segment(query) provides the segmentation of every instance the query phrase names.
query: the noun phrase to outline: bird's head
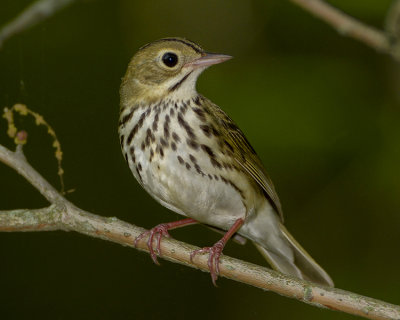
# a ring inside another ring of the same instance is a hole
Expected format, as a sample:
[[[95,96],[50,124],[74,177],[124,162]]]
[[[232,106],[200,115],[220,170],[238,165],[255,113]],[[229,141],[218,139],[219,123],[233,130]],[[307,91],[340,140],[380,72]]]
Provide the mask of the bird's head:
[[[190,97],[196,93],[195,85],[197,79],[201,72],[211,65],[223,62],[231,58],[231,56],[220,54],[207,53],[198,45],[188,40],[181,38],[164,38],[143,46],[133,57],[129,65],[121,86],[121,105],[124,106],[139,102],[150,103],[155,102],[166,97],[180,99]]]

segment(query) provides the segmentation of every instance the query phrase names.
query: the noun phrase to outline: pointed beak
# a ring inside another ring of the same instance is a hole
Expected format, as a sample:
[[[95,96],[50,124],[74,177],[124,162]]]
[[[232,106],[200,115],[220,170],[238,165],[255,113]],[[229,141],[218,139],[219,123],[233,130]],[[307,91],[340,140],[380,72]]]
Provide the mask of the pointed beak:
[[[194,68],[194,69],[198,68],[207,67],[212,65],[221,63],[230,59],[234,57],[231,56],[222,54],[206,53],[205,55],[199,58],[187,63],[185,66],[190,66]]]

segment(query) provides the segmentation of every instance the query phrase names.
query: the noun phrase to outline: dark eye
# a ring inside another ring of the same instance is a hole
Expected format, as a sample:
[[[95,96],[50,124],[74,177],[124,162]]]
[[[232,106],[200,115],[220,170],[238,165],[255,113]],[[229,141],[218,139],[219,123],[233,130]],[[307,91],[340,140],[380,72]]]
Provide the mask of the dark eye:
[[[178,57],[175,53],[169,52],[167,52],[162,56],[162,60],[165,65],[171,68],[175,66],[178,62]]]

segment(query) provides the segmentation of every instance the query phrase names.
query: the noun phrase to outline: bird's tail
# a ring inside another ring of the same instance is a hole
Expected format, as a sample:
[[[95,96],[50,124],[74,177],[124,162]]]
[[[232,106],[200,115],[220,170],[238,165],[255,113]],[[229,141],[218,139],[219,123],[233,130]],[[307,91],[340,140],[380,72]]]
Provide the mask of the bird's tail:
[[[254,242],[256,246],[261,253],[272,267],[276,270],[286,274],[290,274],[302,279],[328,286],[333,287],[334,283],[330,277],[315,261],[301,246],[281,223],[279,223],[281,232],[283,236],[283,240],[287,243],[290,248],[289,252],[294,253],[291,255],[287,255],[280,252],[273,252]]]

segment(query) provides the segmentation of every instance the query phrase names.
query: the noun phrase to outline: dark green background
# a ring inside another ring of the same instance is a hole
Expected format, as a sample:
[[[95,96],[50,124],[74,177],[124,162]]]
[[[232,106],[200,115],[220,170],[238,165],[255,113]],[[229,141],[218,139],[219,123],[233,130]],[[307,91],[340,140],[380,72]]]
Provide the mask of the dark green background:
[[[46,21],[9,40],[0,52],[0,108],[22,102],[41,114],[55,128],[63,148],[66,187],[77,189],[67,197],[78,206],[103,216],[112,216],[148,228],[160,223],[178,219],[177,215],[161,207],[141,189],[132,176],[120,152],[117,131],[120,80],[131,56],[143,44],[165,36],[183,36],[198,42],[209,51],[231,54],[235,59],[210,69],[199,79],[198,90],[223,108],[240,126],[254,146],[274,181],[282,201],[288,228],[298,240],[330,274],[338,287],[398,304],[400,300],[399,250],[400,238],[400,137],[399,68],[393,60],[354,40],[342,37],[328,26],[287,1],[223,1],[219,0],[121,1],[79,1]],[[213,287],[208,274],[163,261],[161,267],[156,266],[146,254],[114,244],[70,232],[0,233],[0,318],[81,319],[223,319],[354,319],[345,314],[317,309],[302,303],[225,279],[218,279],[218,288]],[[41,195],[13,171],[0,163],[0,210],[19,208],[37,208],[48,205]],[[29,132],[29,144],[24,148],[29,161],[54,185],[59,186],[51,142],[45,131],[25,119],[17,123]],[[337,0],[332,3],[363,21],[380,28],[391,0]],[[199,225],[172,232],[174,237],[200,246],[213,244],[220,236]],[[1,0],[0,26],[15,17],[31,1]],[[226,254],[263,264],[263,260],[249,243],[245,247],[232,243],[225,250]],[[12,143],[6,135],[6,121],[0,119],[0,143],[12,147]]]

